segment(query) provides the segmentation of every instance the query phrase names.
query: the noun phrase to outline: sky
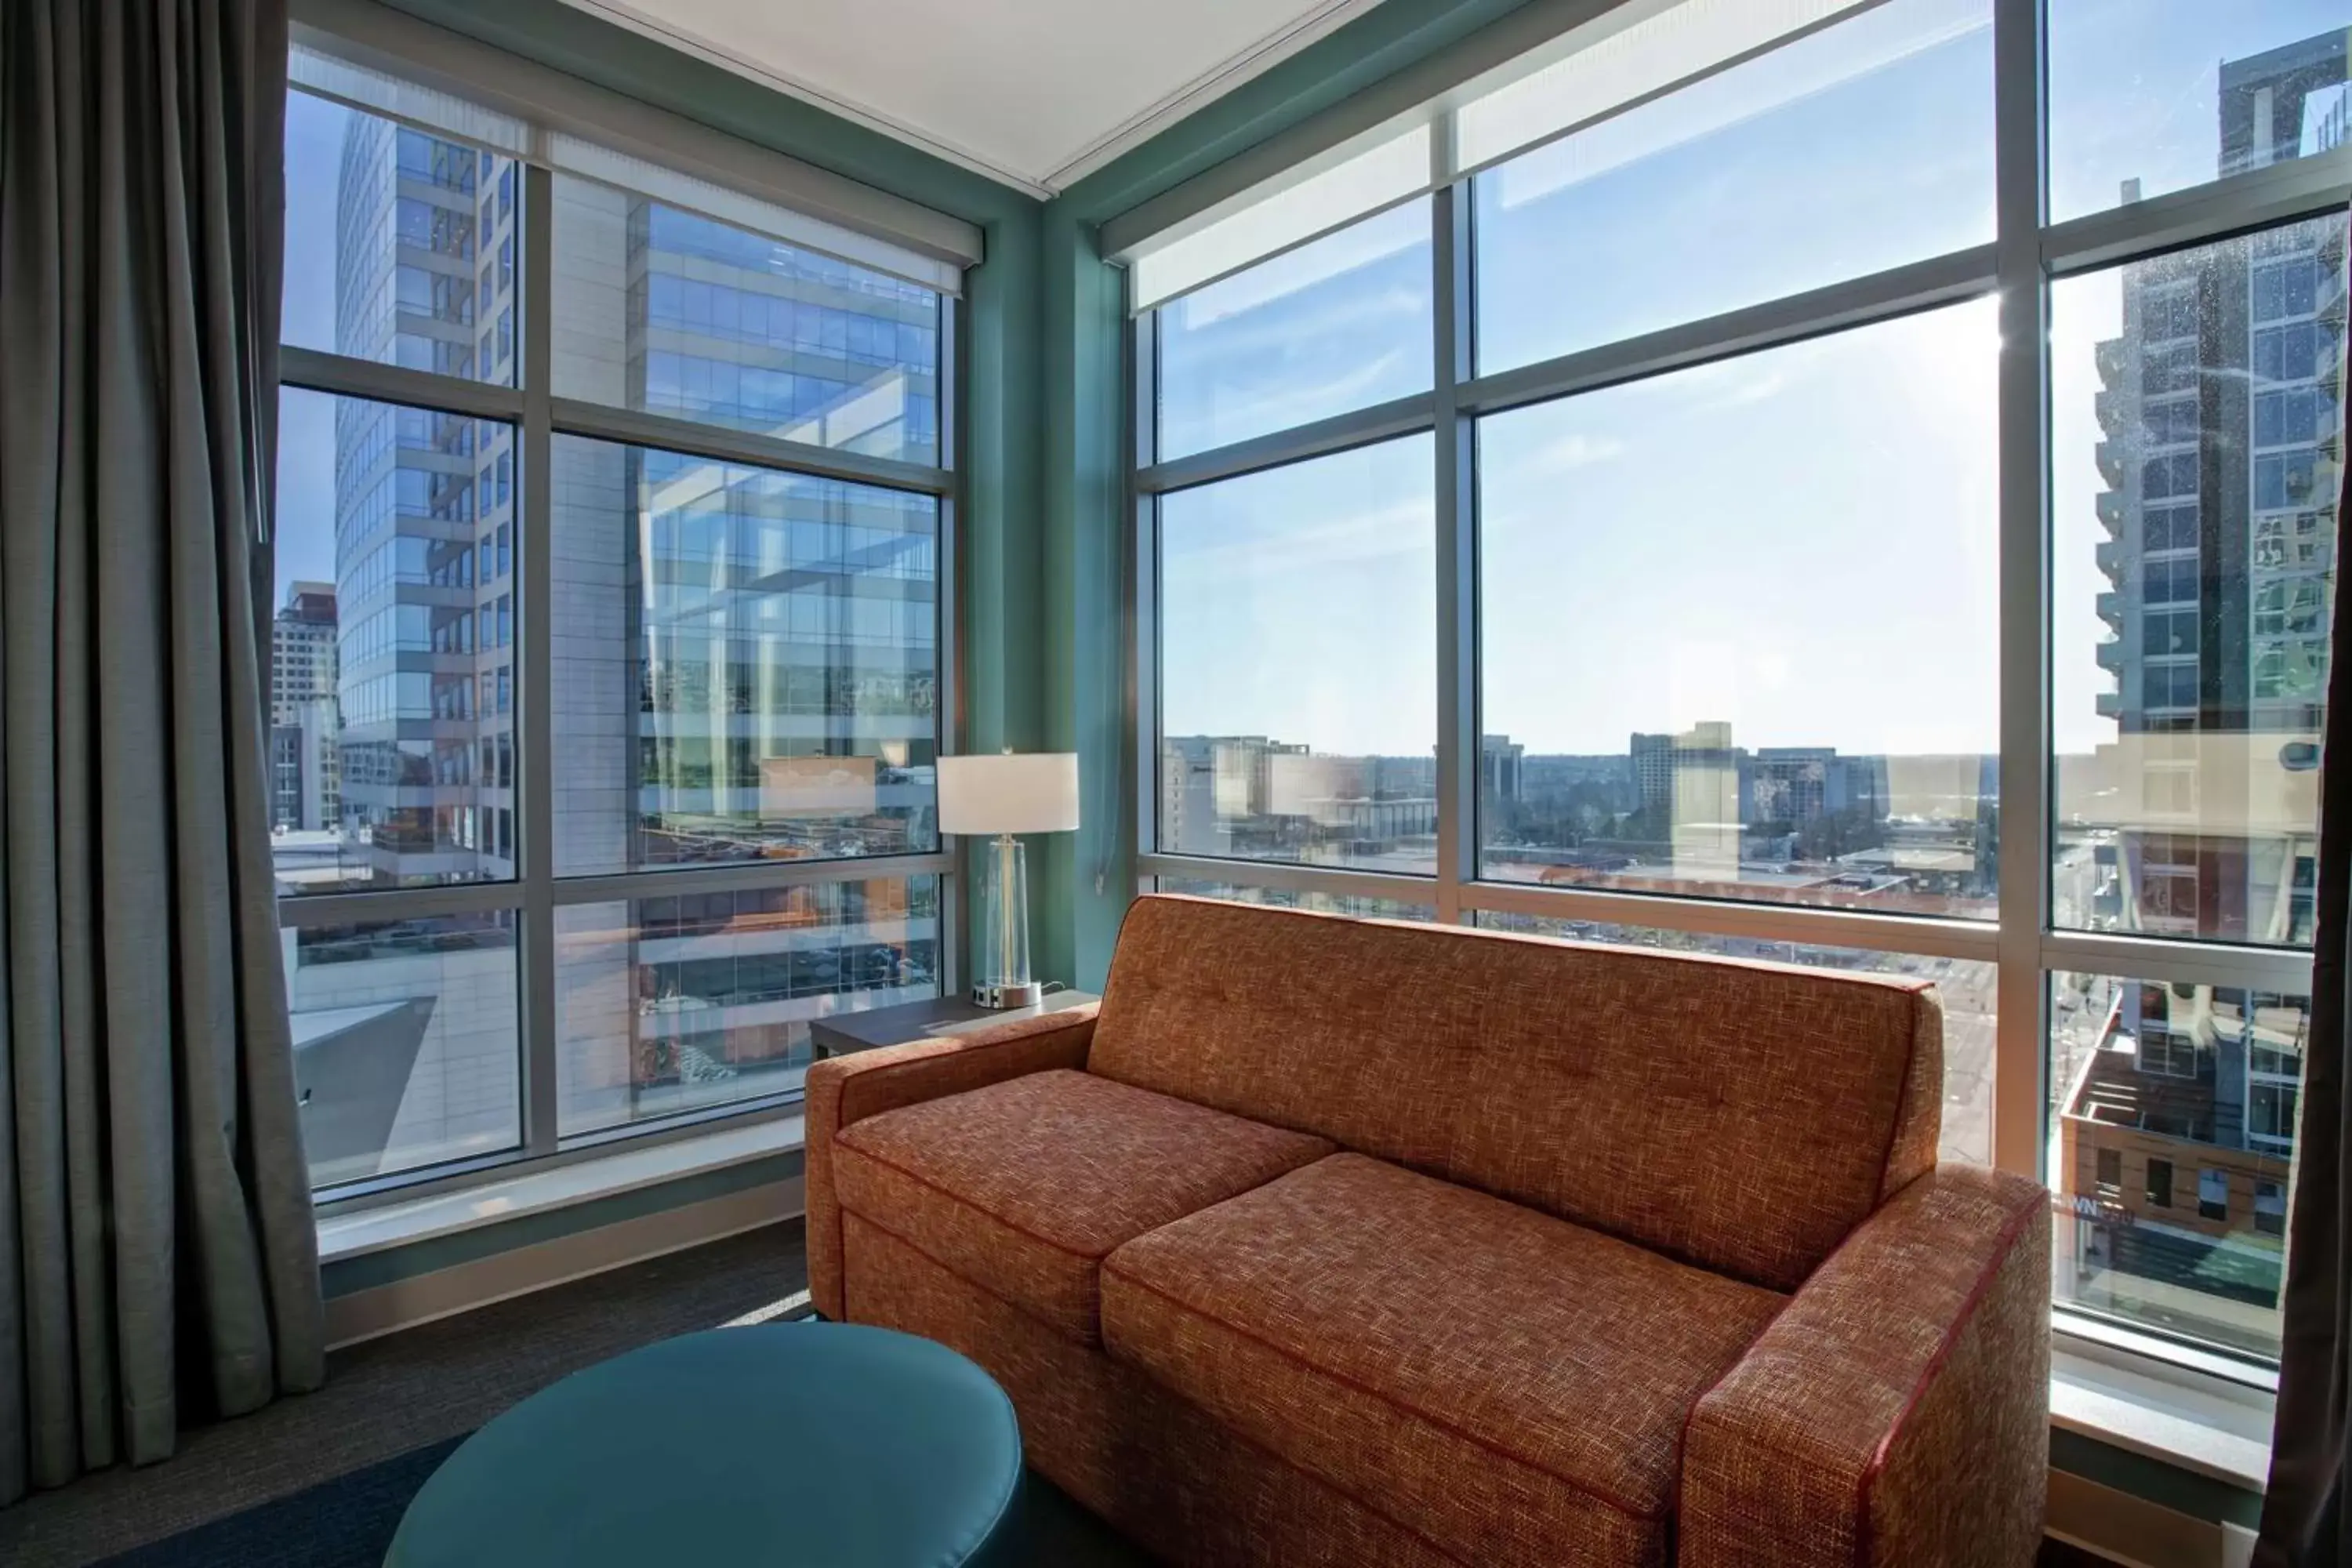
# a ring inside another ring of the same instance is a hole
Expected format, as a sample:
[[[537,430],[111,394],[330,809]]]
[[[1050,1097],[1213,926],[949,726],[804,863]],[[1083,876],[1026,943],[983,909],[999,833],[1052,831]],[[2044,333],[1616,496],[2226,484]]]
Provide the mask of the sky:
[[[336,205],[343,133],[354,111],[295,90],[288,95],[286,171],[287,246],[280,341],[299,346],[332,352],[335,346]],[[289,388],[280,396],[278,470],[277,573],[281,604],[288,585],[295,580],[335,581],[333,397]]]
[[[1997,750],[1996,310],[1989,299],[1490,418],[1480,432],[1484,727],[1543,752],[1621,753],[1630,735],[1725,719],[1742,746],[1824,744],[1866,753]],[[1989,241],[1992,237],[1990,7],[1975,0],[1894,0],[1882,9],[1481,175],[1475,191],[1481,369],[1505,369]],[[1162,511],[1162,731],[1267,734],[1341,753],[1426,754],[1435,741],[1434,574],[1424,437],[1168,499]],[[1185,451],[1427,388],[1426,211],[1418,204],[1210,289],[1162,312],[1162,441]],[[2352,0],[2052,0],[2051,205],[2059,217],[2112,205],[2126,177],[2152,195],[2211,178],[2218,163],[2217,65],[2352,21]],[[2093,700],[2113,679],[2095,666],[2097,593],[2093,345],[2120,331],[2119,274],[2066,282],[2053,300],[2053,729],[2060,752],[2082,752],[2114,735]]]
[[[1495,417],[1480,434],[1485,726],[1542,752],[1622,752],[1629,734],[1727,719],[1740,745],[1827,744],[1859,752],[1995,749],[1994,310],[1988,300]],[[1980,243],[1992,237],[1990,0],[1894,0],[1871,13],[1482,175],[1475,185],[1481,368],[1521,364]],[[1425,436],[1169,499],[1163,508],[1163,728],[1167,733],[1265,733],[1332,752],[1426,755],[1435,742],[1435,670],[1430,442]],[[1205,289],[1162,311],[1163,456],[1174,456],[1429,387],[1428,204],[1417,202]],[[2352,0],[2050,0],[2051,205],[2060,219],[2110,205],[2126,177],[2152,195],[2211,178],[2217,162],[2216,64],[2352,22]],[[2064,283],[2053,307],[2054,721],[2059,751],[2084,752],[2113,733],[2095,713],[2096,592],[2092,346],[2121,324],[2115,273]],[[336,190],[347,110],[296,92],[289,97],[285,342],[333,348]],[[334,577],[332,398],[289,390],[280,406],[278,581]]]

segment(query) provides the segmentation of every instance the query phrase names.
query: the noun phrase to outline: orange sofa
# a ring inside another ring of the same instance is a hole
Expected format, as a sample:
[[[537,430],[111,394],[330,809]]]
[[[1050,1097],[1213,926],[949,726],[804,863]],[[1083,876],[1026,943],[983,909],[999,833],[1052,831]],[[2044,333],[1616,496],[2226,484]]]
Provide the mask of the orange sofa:
[[[939,1339],[986,1366],[1013,1398],[1035,1468],[1160,1558],[1188,1564],[2024,1565],[2039,1546],[2046,1471],[2051,1220],[2044,1189],[2020,1177],[1937,1161],[1942,1077],[1940,1005],[1927,984],[1155,896],[1129,913],[1101,1005],[817,1063],[807,1080],[808,1252],[819,1310]]]

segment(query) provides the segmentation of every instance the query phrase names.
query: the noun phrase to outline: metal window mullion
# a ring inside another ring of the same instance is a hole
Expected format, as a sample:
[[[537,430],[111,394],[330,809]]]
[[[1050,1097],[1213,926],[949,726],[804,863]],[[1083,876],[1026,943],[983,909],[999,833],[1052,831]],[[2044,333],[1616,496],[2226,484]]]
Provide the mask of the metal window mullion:
[[[2274,992],[2285,994],[2308,995],[2312,982],[2313,954],[2309,949],[2257,947],[2124,933],[2053,931],[2042,934],[2038,956],[2042,969],[2109,975],[2126,978]]]
[[[470,417],[512,422],[521,415],[526,395],[515,388],[292,345],[280,346],[279,380],[281,386],[414,406]]]
[[[1491,413],[1628,382],[1977,298],[1995,287],[1999,277],[1997,243],[1956,252],[1475,378],[1459,389],[1460,406],[1477,414]]]
[[[1336,870],[1296,862],[1231,859],[1218,857],[1171,854],[1148,854],[1138,857],[1139,878],[1147,880],[1164,878],[1302,892],[1323,892],[1345,897],[1379,899],[1418,906],[1433,906],[1436,897],[1436,885],[1433,879],[1364,871]]]
[[[967,359],[962,337],[969,319],[955,297],[941,296],[940,302],[938,385],[939,457],[950,484],[937,500],[935,547],[935,667],[934,726],[935,753],[953,754],[962,752],[968,740],[962,656],[967,640],[961,529],[965,513],[961,445],[965,427],[961,368]],[[964,926],[959,904],[965,888],[959,856],[942,837],[938,894],[937,975],[943,995],[961,995],[964,983]]]
[[[670,451],[714,461],[811,474],[820,477],[936,496],[950,494],[955,481],[948,468],[864,455],[849,450],[789,440],[672,416],[572,398],[549,399],[552,426],[565,434]]]
[[[1430,394],[1417,394],[1260,437],[1162,462],[1139,464],[1135,476],[1136,488],[1146,493],[1163,492],[1202,485],[1251,472],[1339,452],[1430,429],[1434,418],[1435,398]]]
[[[523,663],[516,683],[520,733],[516,752],[522,816],[518,826],[524,900],[523,984],[523,1097],[526,1148],[534,1155],[553,1154],[560,1140],[558,1042],[552,889],[554,868],[552,716],[552,174],[534,164],[523,174],[521,512],[520,624]]]
[[[1433,431],[1436,627],[1437,777],[1436,920],[1457,924],[1463,917],[1462,885],[1475,875],[1480,746],[1475,442],[1468,415],[1460,409],[1456,395],[1472,371],[1472,205],[1465,182],[1442,185],[1431,195],[1433,344]],[[1441,117],[1441,131],[1451,133],[1452,116]],[[1450,150],[1442,147],[1435,155],[1451,163]]]
[[[951,874],[957,858],[950,849],[912,854],[814,860],[752,860],[737,864],[632,870],[605,874],[554,878],[545,896],[556,907],[738,890]]]
[[[1764,902],[1495,881],[1466,884],[1460,895],[1465,907],[1475,910],[1679,931],[1688,934],[1905,953],[1985,963],[2000,958],[2000,929],[1993,923],[1920,916],[1887,915]]]
[[[526,895],[515,881],[483,881],[444,885],[338,893],[296,894],[278,900],[278,924],[285,930],[414,920],[520,909]]]
[[[2048,649],[2047,277],[2042,265],[2044,136],[2042,0],[1997,0],[1995,16],[1996,260],[2000,281],[1998,387],[1999,758],[1998,960],[1992,1120],[1993,1162],[1999,1167],[2040,1179],[2044,1166],[2047,988],[2042,971],[2041,936],[2047,924],[2050,746]]]
[[[2352,151],[2337,150],[2307,157],[2295,157],[2220,181],[2078,216],[2041,230],[2039,247],[2045,268],[2054,276],[2103,268],[2153,253],[2208,243],[2250,230],[2339,212],[2352,200]]]
[[[1129,393],[1134,459],[1129,468],[1131,552],[1129,637],[1129,711],[1132,716],[1136,791],[1134,821],[1139,864],[1159,849],[1161,747],[1160,743],[1160,659],[1158,584],[1158,499],[1139,480],[1157,458],[1157,312],[1137,316],[1129,331],[1132,357]],[[1132,273],[1126,279],[1131,300]]]

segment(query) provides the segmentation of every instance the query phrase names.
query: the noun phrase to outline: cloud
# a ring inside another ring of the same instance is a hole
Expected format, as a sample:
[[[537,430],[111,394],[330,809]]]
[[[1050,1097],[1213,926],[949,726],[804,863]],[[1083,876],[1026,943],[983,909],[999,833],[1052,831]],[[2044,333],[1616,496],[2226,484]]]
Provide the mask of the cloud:
[[[1595,436],[1578,430],[1547,443],[1536,451],[1526,464],[1528,471],[1539,473],[1559,473],[1615,460],[1627,451],[1627,443],[1612,436]]]

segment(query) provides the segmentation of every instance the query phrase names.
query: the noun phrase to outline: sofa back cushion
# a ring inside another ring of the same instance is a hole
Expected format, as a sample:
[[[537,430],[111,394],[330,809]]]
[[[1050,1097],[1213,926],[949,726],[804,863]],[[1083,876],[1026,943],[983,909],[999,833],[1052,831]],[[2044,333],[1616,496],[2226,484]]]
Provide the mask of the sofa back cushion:
[[[1538,1208],[1759,1285],[1793,1289],[1882,1199],[1933,1166],[1940,1127],[1940,1007],[1927,984],[1437,927],[1355,921],[1164,895],[1137,900],[1119,935],[1087,1068],[1120,1081],[1297,1131]]]

